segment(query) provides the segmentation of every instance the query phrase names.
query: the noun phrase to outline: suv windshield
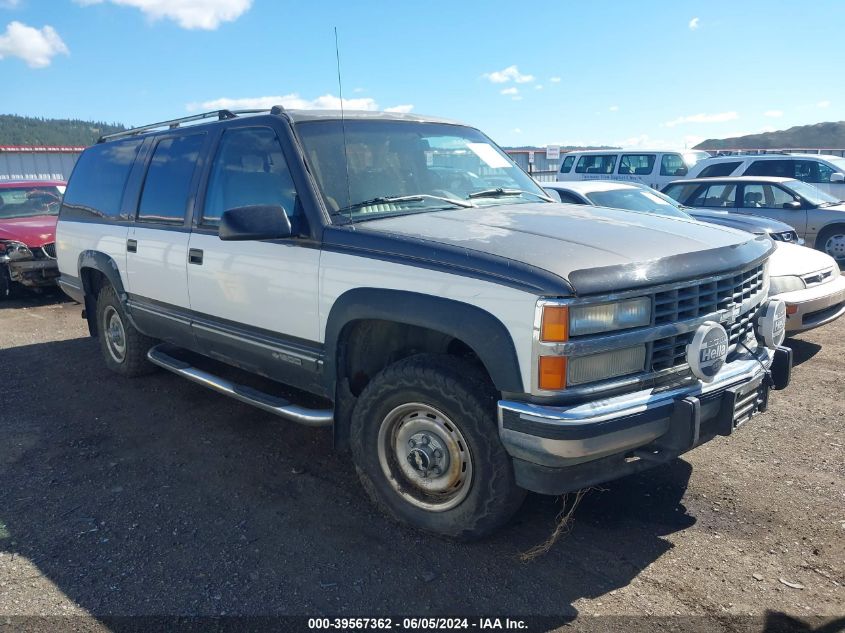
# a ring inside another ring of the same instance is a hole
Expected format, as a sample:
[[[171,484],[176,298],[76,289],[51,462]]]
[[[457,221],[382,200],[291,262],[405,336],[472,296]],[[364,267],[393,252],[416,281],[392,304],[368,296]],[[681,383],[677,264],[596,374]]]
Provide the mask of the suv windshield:
[[[839,198],[834,197],[812,185],[796,180],[790,180],[784,184],[791,190],[815,206],[827,205],[832,204],[836,204],[840,202]]]
[[[339,120],[302,122],[297,124],[297,131],[325,202],[333,216],[359,221],[391,215],[449,209],[542,201],[549,199],[539,186],[478,130],[457,125],[406,121],[346,119],[345,124],[345,145],[343,124]]]
[[[42,215],[58,215],[62,195],[57,186],[21,186],[19,187],[6,187],[0,188],[0,219],[26,217]]]
[[[598,191],[585,194],[590,201],[599,206],[623,209],[640,212],[644,212],[673,217],[680,217],[690,219],[689,215],[682,211],[672,202],[661,194],[649,189],[620,188],[603,191]]]

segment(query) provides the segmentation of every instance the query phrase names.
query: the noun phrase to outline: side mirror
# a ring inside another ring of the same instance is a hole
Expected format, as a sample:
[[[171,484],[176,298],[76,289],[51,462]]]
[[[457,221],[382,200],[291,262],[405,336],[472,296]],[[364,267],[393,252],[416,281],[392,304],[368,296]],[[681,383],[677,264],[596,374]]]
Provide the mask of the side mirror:
[[[556,189],[549,187],[545,187],[544,190],[545,193],[556,202],[562,202],[561,197],[559,193]]]
[[[837,172],[833,172],[830,177],[830,183],[845,183],[845,173]]]
[[[782,205],[782,208],[792,210],[800,210],[802,207],[802,203],[796,200],[792,200],[794,201],[787,202]]]
[[[226,210],[222,216],[218,233],[220,239],[226,241],[237,241],[278,239],[290,237],[292,233],[291,221],[281,205],[250,205]]]

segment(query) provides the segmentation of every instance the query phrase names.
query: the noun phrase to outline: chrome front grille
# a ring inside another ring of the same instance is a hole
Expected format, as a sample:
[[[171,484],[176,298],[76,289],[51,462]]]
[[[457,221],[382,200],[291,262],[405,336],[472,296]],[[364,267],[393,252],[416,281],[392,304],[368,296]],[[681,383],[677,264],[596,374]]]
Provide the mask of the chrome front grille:
[[[655,325],[662,325],[700,317],[716,312],[738,308],[739,312],[731,326],[726,325],[730,343],[729,352],[733,352],[738,344],[751,331],[765,287],[765,271],[762,265],[743,273],[715,280],[655,293]],[[660,371],[669,369],[685,364],[686,347],[692,339],[694,331],[659,339],[652,343],[651,371]],[[754,305],[748,305],[753,299],[759,299]]]

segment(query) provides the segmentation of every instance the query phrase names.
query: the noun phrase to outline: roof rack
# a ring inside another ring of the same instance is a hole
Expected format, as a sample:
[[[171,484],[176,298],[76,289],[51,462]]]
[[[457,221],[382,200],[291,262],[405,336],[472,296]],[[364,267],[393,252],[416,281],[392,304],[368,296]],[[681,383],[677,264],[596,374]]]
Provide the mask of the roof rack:
[[[177,129],[183,124],[212,118],[216,118],[220,121],[236,118],[241,115],[262,113],[281,114],[285,109],[281,106],[274,106],[270,109],[254,109],[234,110],[222,109],[151,124],[126,130],[119,132],[101,136],[96,143],[99,143],[137,135],[161,129]]]

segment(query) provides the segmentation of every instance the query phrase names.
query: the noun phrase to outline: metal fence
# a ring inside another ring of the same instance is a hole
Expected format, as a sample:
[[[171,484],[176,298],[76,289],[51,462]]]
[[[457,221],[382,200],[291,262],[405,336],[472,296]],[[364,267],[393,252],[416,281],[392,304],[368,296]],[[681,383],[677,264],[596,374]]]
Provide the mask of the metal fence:
[[[0,181],[23,180],[67,180],[79,155],[83,151],[84,147],[40,147],[0,146]]]

